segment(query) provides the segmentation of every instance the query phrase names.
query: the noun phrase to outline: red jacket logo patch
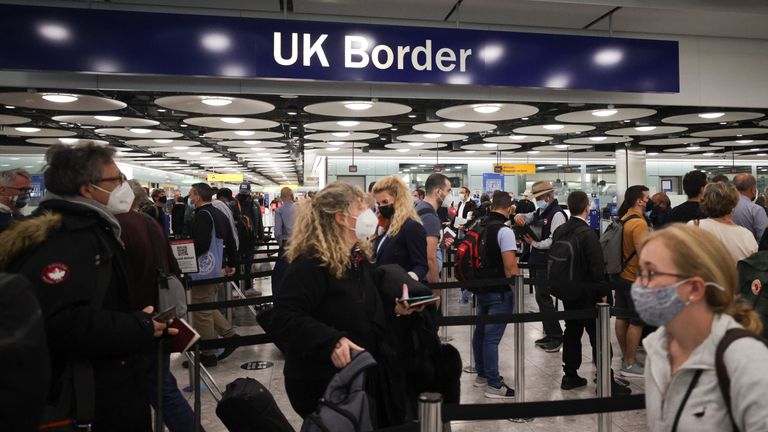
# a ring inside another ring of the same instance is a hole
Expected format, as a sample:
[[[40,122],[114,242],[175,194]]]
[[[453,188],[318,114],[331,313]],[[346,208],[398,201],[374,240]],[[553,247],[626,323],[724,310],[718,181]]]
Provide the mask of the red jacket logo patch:
[[[42,281],[48,284],[59,284],[64,282],[69,279],[70,271],[69,267],[65,264],[60,262],[56,262],[48,265],[42,270],[41,277]]]

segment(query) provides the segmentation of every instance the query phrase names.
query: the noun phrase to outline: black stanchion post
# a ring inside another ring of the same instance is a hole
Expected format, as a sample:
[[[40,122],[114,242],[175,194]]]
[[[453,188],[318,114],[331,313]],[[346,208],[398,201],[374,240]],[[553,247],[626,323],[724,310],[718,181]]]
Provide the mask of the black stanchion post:
[[[438,393],[423,393],[419,395],[418,406],[419,432],[442,432],[443,428],[442,417],[442,396]]]
[[[470,325],[469,338],[469,357],[470,361],[468,366],[464,367],[463,372],[470,374],[476,374],[475,361],[472,340],[474,334],[475,328],[475,324]],[[476,296],[472,294],[471,307],[471,313],[473,316],[477,316]]]
[[[200,375],[201,371],[200,356],[200,347],[199,342],[195,344],[194,359],[194,375],[193,373],[194,381],[193,385],[194,387],[194,412],[195,416],[194,421],[194,432],[200,432],[201,424],[201,402]]]
[[[441,305],[440,305],[443,317],[448,315],[448,289],[443,288],[441,291],[441,300],[440,298]],[[441,342],[446,343],[451,341],[453,339],[448,334],[448,326],[441,326],[440,331],[440,338]],[[445,268],[441,268],[441,282],[448,282],[448,271],[445,270]],[[442,253],[443,258],[443,262],[447,262],[449,254],[447,253],[445,249],[441,249],[439,253]]]
[[[598,397],[611,397],[611,379],[612,381],[610,366],[611,333],[610,328],[610,305],[606,303],[600,303],[596,306],[598,310],[597,323],[598,354],[597,363],[598,373],[597,377],[598,381]],[[610,432],[612,429],[611,413],[598,413],[598,432]]]
[[[514,382],[516,402],[522,403],[525,402],[525,347],[524,326],[524,322],[514,323],[515,366],[515,375]],[[525,291],[524,278],[521,274],[514,278],[513,286],[514,290],[514,314],[525,314],[524,299]],[[532,421],[532,419],[525,417],[523,418],[512,418],[511,421],[518,423],[524,423]]]

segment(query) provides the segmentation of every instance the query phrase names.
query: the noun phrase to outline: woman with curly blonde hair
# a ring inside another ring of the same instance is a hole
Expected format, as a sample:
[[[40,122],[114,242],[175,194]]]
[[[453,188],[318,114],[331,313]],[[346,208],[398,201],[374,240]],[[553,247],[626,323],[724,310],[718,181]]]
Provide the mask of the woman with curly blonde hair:
[[[395,176],[387,176],[377,181],[373,187],[372,192],[378,206],[379,224],[387,231],[377,238],[374,247],[377,266],[389,264],[398,264],[418,280],[425,280],[428,269],[426,250],[426,232],[414,208],[411,194],[405,183],[399,178]]]
[[[365,204],[361,189],[337,181],[318,192],[312,200],[302,201],[298,206],[294,230],[287,245],[286,256],[290,262],[280,292],[276,295],[274,312],[271,322],[276,340],[286,343],[284,372],[286,392],[294,409],[300,416],[305,417],[316,410],[319,401],[334,374],[351,361],[351,350],[367,350],[376,358],[382,331],[393,317],[421,310],[383,298],[376,284],[368,239],[376,229],[377,217]]]
[[[745,330],[747,335],[759,334],[762,327],[759,317],[737,296],[738,276],[736,264],[723,243],[711,233],[691,225],[673,224],[650,235],[640,251],[638,276],[631,289],[632,298],[640,317],[648,324],[661,327],[643,341],[647,354],[645,369],[645,395],[649,430],[660,431],[681,430],[714,431],[737,430],[766,430],[768,371],[762,366],[768,363],[768,348],[760,341],[751,337],[735,340],[724,352],[722,359],[730,381],[729,387],[730,403],[723,396],[719,387],[716,358],[721,341]]]

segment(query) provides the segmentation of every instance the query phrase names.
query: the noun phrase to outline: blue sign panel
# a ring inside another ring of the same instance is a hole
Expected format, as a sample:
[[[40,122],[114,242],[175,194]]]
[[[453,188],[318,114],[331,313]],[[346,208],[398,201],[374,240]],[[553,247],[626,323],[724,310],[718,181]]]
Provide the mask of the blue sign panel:
[[[504,174],[487,173],[483,173],[483,190],[485,194],[492,195],[495,190],[499,190],[504,191]]]
[[[678,43],[673,41],[399,26],[261,19],[66,8],[2,5],[0,9],[0,23],[5,41],[0,61],[0,69],[73,71],[107,73],[212,76],[441,84],[459,84],[645,92],[679,92],[679,64]]]

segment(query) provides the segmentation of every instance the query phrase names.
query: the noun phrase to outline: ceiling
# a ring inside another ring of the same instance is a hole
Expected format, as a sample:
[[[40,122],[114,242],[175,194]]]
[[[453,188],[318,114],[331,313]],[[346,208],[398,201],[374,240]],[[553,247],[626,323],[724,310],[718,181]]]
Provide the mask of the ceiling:
[[[614,106],[589,104],[452,101],[412,99],[371,100],[349,100],[330,97],[250,95],[192,95],[149,92],[77,92],[78,101],[51,104],[41,99],[45,95],[72,96],[71,92],[48,89],[22,93],[17,89],[0,87],[0,155],[42,154],[51,143],[74,143],[76,139],[94,139],[108,142],[119,148],[120,161],[187,175],[201,175],[207,172],[244,172],[250,180],[261,184],[282,183],[304,183],[305,158],[319,156],[340,157],[361,156],[382,158],[455,157],[470,158],[502,156],[539,159],[612,156],[616,148],[646,149],[649,157],[730,159],[742,161],[768,161],[768,110],[646,106]],[[229,102],[226,106],[203,105],[202,100],[219,99]],[[126,127],[102,127],[112,122]],[[18,100],[19,106],[9,105]]]

